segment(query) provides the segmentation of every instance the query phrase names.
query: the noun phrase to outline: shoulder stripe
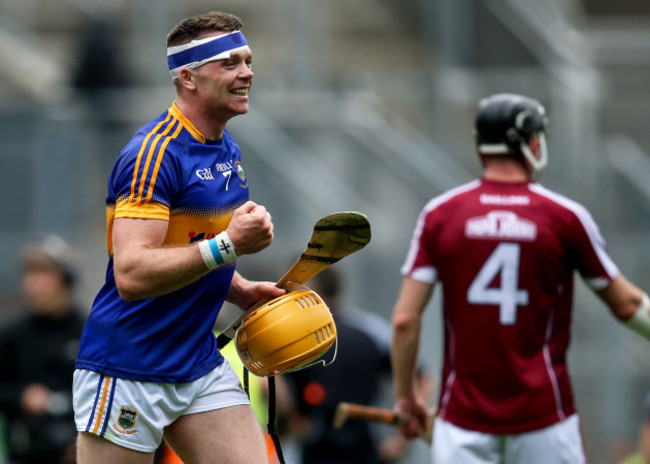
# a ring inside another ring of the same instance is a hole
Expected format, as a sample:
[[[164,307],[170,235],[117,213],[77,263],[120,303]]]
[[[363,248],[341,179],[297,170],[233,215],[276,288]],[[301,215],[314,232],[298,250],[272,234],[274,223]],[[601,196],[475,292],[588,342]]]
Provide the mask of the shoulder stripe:
[[[167,135],[171,130],[174,125],[178,125],[176,118],[172,118],[172,121],[168,124],[162,132],[156,135],[148,150],[146,161],[141,175],[137,194],[138,204],[140,205],[143,203],[145,194],[144,191],[146,180],[149,175],[151,162],[155,151],[161,140],[167,140]],[[163,147],[166,147],[168,142],[166,143],[163,142]]]
[[[562,195],[548,189],[540,184],[534,183],[529,185],[530,190],[556,203],[570,211],[576,216],[586,233],[590,241],[592,247],[597,254],[602,265],[608,274],[610,278],[614,278],[619,272],[618,268],[605,250],[605,241],[600,232],[598,226],[589,212],[583,205]]]
[[[145,201],[148,202],[150,201],[153,195],[154,187],[157,177],[162,160],[168,144],[173,139],[177,137],[183,128],[182,124],[179,123],[171,136],[167,136],[164,140],[159,149],[149,185],[147,191],[147,195]]]
[[[140,170],[140,165],[142,158],[144,152],[152,136],[157,133],[160,129],[172,119],[171,113],[168,113],[166,118],[162,121],[158,123],[150,133],[144,138],[137,156],[134,168],[133,177],[131,185],[131,189],[129,198],[129,202],[133,202],[135,198],[135,188]],[[143,172],[143,175],[146,175],[146,172]]]
[[[424,227],[427,214],[445,202],[457,196],[476,188],[481,184],[481,180],[474,180],[454,188],[430,200],[422,210],[417,221],[405,262],[400,270],[403,275],[409,274],[412,270],[419,247],[419,241]],[[427,274],[427,280],[432,276]],[[433,275],[435,281],[435,272]],[[424,278],[422,275],[420,278]]]
[[[474,189],[481,185],[481,180],[477,179],[464,184],[453,188],[432,199],[426,204],[425,209],[428,212],[434,209],[443,203],[457,196]]]

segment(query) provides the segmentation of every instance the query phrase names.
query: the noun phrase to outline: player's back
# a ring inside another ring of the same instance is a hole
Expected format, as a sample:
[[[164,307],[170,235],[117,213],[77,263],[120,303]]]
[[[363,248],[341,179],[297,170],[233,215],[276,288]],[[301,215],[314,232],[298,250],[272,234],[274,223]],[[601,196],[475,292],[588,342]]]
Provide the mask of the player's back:
[[[604,252],[601,237],[588,212],[579,205],[532,182],[512,184],[482,180],[465,185],[431,201],[423,211],[404,271],[416,278],[424,276],[441,283],[444,303],[445,353],[440,408],[442,417],[462,427],[493,433],[516,433],[549,425],[573,413],[575,409],[566,364],[573,294],[573,272],[579,269],[587,279],[609,279],[617,272]]]

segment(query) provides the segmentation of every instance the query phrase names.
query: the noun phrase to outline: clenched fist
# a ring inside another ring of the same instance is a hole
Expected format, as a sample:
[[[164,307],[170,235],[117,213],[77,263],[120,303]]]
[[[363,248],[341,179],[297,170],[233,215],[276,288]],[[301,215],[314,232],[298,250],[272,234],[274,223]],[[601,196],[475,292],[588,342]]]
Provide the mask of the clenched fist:
[[[256,253],[270,245],[273,239],[273,223],[270,215],[264,206],[259,205],[252,201],[248,201],[234,212],[227,230],[228,235],[235,247],[235,252],[237,256]]]

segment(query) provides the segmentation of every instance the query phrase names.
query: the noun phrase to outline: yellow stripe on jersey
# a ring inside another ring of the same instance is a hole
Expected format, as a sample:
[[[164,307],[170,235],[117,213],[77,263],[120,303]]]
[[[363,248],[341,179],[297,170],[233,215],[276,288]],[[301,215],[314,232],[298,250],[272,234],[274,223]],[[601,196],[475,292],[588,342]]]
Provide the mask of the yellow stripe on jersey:
[[[164,241],[164,245],[185,245],[197,240],[211,238],[228,228],[234,210],[217,212],[213,211],[206,211],[204,214],[196,211],[187,212],[171,211],[170,216],[169,223],[166,236]]]
[[[159,203],[150,203],[146,209],[141,208],[137,209],[132,207],[131,202],[125,197],[116,201],[116,204],[107,204],[106,209],[106,230],[107,250],[110,257],[113,253],[112,240],[114,219],[119,218],[130,218],[157,219],[169,221],[170,217],[170,212],[168,207]]]
[[[119,199],[117,204],[106,204],[106,240],[108,255],[112,257],[113,249],[112,242],[114,219],[119,218],[161,219],[169,222],[164,245],[186,245],[197,239],[211,238],[227,228],[231,220],[234,209],[241,205],[234,205],[232,210],[216,212],[210,210],[203,212],[198,211],[172,212],[164,205],[156,203],[149,204],[145,210],[141,209],[137,210],[130,208],[130,203],[127,198]],[[142,215],[143,211],[146,211],[146,215]]]
[[[159,150],[156,160],[148,189],[147,198],[146,196],[145,202],[150,202],[153,195],[154,187],[156,181],[163,156],[170,141],[178,136],[183,126],[179,123],[171,137],[166,137]],[[143,178],[144,181],[144,175]]]
[[[113,252],[112,240],[113,230],[113,223],[115,212],[115,204],[106,204],[106,236],[108,256],[112,256]]]
[[[133,169],[133,176],[129,194],[116,198],[114,203],[107,204],[106,209],[107,239],[107,249],[110,257],[113,251],[112,240],[114,220],[118,218],[157,219],[171,221],[165,244],[187,244],[192,240],[192,233],[214,236],[218,232],[226,229],[233,211],[217,213],[208,211],[206,216],[200,213],[182,213],[171,220],[169,207],[152,200],[155,185],[168,144],[179,135],[184,127],[198,142],[205,143],[206,139],[180,111],[174,102],[164,120],[160,121],[144,138],[139,149]],[[151,174],[147,185],[147,178]]]
[[[157,124],[154,128],[145,138],[141,146],[136,159],[132,182],[131,184],[130,197],[128,198],[135,199],[135,186],[137,182],[137,178],[141,161],[142,156],[149,141],[154,134],[159,131],[162,126],[169,122],[172,117],[171,113],[168,113],[167,117],[162,121]]]
[[[197,140],[204,144],[206,139],[201,132],[197,130],[193,124],[182,114],[174,101],[165,119],[157,124],[151,132],[144,138],[136,159],[133,175],[129,200],[134,204],[141,205],[151,200],[153,194],[153,190],[163,156],[166,148],[171,139],[176,138],[179,134],[183,127]],[[163,139],[162,145],[158,148],[156,159],[149,183],[146,198],[144,194],[144,188],[154,154],[160,143],[161,139]],[[152,137],[154,138],[149,147],[142,172],[138,180],[138,176],[144,153]],[[178,121],[176,128],[170,137],[168,134]],[[136,185],[139,187],[136,194]],[[160,132],[164,126],[164,130]]]
[[[114,218],[130,218],[153,219],[169,220],[169,208],[165,205],[153,202],[146,205],[146,208],[135,208],[128,198],[121,198],[116,201],[114,208]]]
[[[162,133],[157,134],[150,146],[140,180],[137,196],[131,200],[136,204],[136,199],[139,206],[144,202],[144,186],[149,170],[152,158],[155,151],[162,138],[165,137],[161,147],[158,150],[158,154],[157,158],[160,157],[169,142],[169,138],[167,136],[175,124],[176,126],[177,119],[173,118]],[[160,163],[158,162],[152,174],[152,180],[157,177],[157,173],[156,169],[160,167]],[[134,175],[137,175],[139,166],[136,164]],[[176,137],[180,131],[177,129],[172,137]],[[153,185],[151,182],[149,188],[153,189]],[[182,127],[179,122],[178,128]],[[149,192],[148,197],[150,197]]]

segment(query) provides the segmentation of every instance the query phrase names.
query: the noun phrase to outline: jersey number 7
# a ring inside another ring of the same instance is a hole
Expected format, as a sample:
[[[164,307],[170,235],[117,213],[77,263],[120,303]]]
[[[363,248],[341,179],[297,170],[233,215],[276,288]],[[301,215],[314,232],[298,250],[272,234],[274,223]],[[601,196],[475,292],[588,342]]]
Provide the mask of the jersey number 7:
[[[500,322],[503,325],[512,325],[516,322],[517,306],[524,306],[528,304],[529,294],[527,290],[519,289],[519,270],[521,246],[517,243],[500,243],[485,262],[469,287],[467,293],[467,299],[470,304],[491,305],[498,305]],[[498,275],[500,276],[500,287],[490,286]]]

